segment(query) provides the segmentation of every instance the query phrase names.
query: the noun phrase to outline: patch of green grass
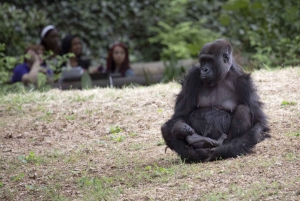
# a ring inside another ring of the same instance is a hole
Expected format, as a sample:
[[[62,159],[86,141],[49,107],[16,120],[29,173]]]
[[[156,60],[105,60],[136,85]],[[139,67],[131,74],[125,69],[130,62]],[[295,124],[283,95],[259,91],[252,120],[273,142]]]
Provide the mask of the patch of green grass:
[[[41,158],[43,157],[36,156],[34,152],[32,151],[31,150],[27,156],[19,155],[18,157],[19,161],[21,161],[23,163],[33,163],[37,165],[39,165],[44,162],[45,162],[45,159]]]
[[[164,140],[160,140],[157,144],[157,146],[162,146],[166,145]]]
[[[224,189],[212,189],[207,193],[202,194],[199,198],[201,201],[204,197],[205,199],[203,200],[231,200],[233,195],[234,195],[235,200],[263,200],[267,197],[277,195],[282,187],[281,187],[280,183],[276,182],[269,182],[264,179],[261,179],[260,181],[244,184],[246,185],[233,184]]]
[[[18,181],[23,180],[24,176],[25,178],[25,173],[19,173],[19,174],[10,178],[12,181]]]
[[[121,135],[115,134],[111,135],[110,134],[110,139],[116,142],[121,142],[125,140],[126,138],[126,137]]]
[[[135,151],[142,150],[144,146],[143,144],[139,142],[140,143],[130,143],[128,146],[129,150]]]
[[[53,186],[47,186],[40,188],[42,189],[37,189],[42,192],[42,197],[45,199],[43,200],[60,201],[65,201],[68,199],[59,193],[61,189],[61,186],[57,184]]]
[[[45,114],[37,118],[37,120],[45,121],[50,122],[52,121],[52,116],[54,112],[52,111],[54,110],[50,110],[46,111],[43,111]]]
[[[72,156],[67,156],[64,158],[64,162],[68,164],[70,164],[78,162],[79,158],[77,156],[71,155]]]
[[[160,177],[164,175],[173,174],[174,172],[175,171],[171,168],[167,168],[161,167],[156,164],[148,166],[147,167],[146,165],[145,170],[149,172],[153,177],[160,176]]]
[[[104,96],[107,97],[112,98],[110,99],[122,98],[122,97],[118,92],[117,94],[117,89],[112,89],[105,92],[107,93],[104,93]]]
[[[124,141],[126,137],[120,134],[122,131],[123,133],[123,129],[118,126],[112,126],[109,128],[109,132],[111,135],[110,134],[109,139],[114,140],[112,141],[120,142]]]
[[[226,192],[217,192],[213,191],[215,192],[211,192],[207,194],[205,194],[202,196],[201,197],[206,199],[204,200],[215,200],[213,201],[222,200],[230,200],[229,197],[228,193]]]
[[[104,140],[97,140],[96,139],[95,144],[106,147],[108,146],[106,141]]]
[[[299,137],[300,135],[300,131],[296,131],[298,132],[294,132],[286,133],[285,135],[289,137]]]
[[[129,136],[132,137],[137,137],[139,135],[136,133],[129,133]]]
[[[53,150],[47,153],[46,156],[51,159],[60,158],[58,157],[65,156],[65,154],[60,153],[59,150],[55,150],[57,149]]]
[[[19,114],[20,115],[24,114],[23,107],[23,103],[16,103],[10,102],[12,103],[8,103],[6,107],[6,111],[9,112],[15,112]]]
[[[296,102],[291,101],[291,102],[283,100],[281,104],[281,106],[293,106],[297,104]]]
[[[84,197],[85,200],[112,200],[112,197],[117,197],[120,192],[119,190],[114,188],[114,179],[112,178],[103,176],[103,177],[98,178],[92,177],[93,178],[87,177],[83,177],[79,179],[78,184],[79,188],[82,190]]]
[[[86,109],[85,112],[87,114],[90,116],[93,114],[94,110]]]
[[[71,121],[75,120],[76,118],[76,114],[72,114],[70,115],[65,115],[65,119]]]
[[[112,126],[109,128],[109,132],[112,134],[116,134],[120,132],[123,132],[123,129],[118,126]]]
[[[285,156],[285,158],[289,161],[294,161],[299,158],[295,155],[296,154],[292,152],[288,152]]]
[[[92,94],[87,96],[81,96],[77,94],[71,98],[71,102],[85,102],[85,101],[94,99],[95,95],[96,94]]]
[[[66,201],[67,199],[60,193],[61,189],[61,186],[58,184],[52,185],[54,186],[49,185],[45,186],[43,185],[32,184],[28,185],[25,185],[25,189],[28,191],[29,195],[39,194],[39,199],[42,200],[60,201]]]

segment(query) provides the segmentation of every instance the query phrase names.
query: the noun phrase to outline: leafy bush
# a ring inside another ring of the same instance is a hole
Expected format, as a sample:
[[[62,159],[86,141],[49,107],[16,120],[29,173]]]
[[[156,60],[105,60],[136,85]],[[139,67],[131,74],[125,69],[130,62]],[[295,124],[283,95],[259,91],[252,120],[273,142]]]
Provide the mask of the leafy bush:
[[[159,22],[159,27],[155,27],[151,30],[158,34],[157,35],[149,39],[150,43],[160,43],[166,47],[162,47],[161,56],[162,59],[169,59],[174,52],[176,58],[183,59],[188,58],[197,57],[198,53],[202,46],[208,42],[215,40],[220,37],[220,35],[202,27],[203,22],[194,22],[190,21],[188,22],[183,22],[178,24],[174,26],[171,26],[163,22]]]
[[[195,57],[203,44],[219,37],[225,37],[233,43],[234,49],[243,54],[251,55],[251,64],[255,67],[263,65],[270,66],[295,65],[299,63],[300,47],[300,9],[300,1],[296,0],[285,1],[281,0],[276,1],[268,0],[263,1],[253,0],[175,0],[168,1],[162,0],[121,0],[117,1],[105,0],[99,2],[92,0],[49,1],[3,0],[0,4],[0,29],[5,30],[0,33],[0,42],[6,44],[5,55],[18,56],[24,54],[24,49],[30,44],[40,42],[39,35],[41,28],[48,24],[55,24],[62,38],[66,33],[78,34],[83,40],[86,54],[94,60],[94,66],[105,62],[105,57],[110,46],[117,41],[123,42],[129,46],[130,58],[132,62],[139,61],[152,61],[164,59],[170,59],[173,51],[177,59]],[[17,59],[7,57],[11,64]]]
[[[226,29],[226,35],[231,37],[235,41],[235,45],[239,45],[241,50],[253,53],[254,65],[262,65],[262,64],[275,66],[280,65],[294,65],[299,64],[300,42],[300,37],[299,33],[300,29],[300,22],[297,20],[300,16],[299,5],[300,7],[300,2],[296,0],[286,1],[281,0],[277,1],[268,0],[264,1],[255,0],[250,2],[249,0],[228,0],[223,6],[222,12],[219,19],[221,23]]]
[[[1,88],[0,93],[17,92],[24,92],[30,90],[38,89],[39,90],[48,90],[52,87],[49,84],[47,77],[44,73],[39,73],[36,85],[30,84],[30,85],[26,87],[21,83],[16,83],[12,84],[10,83],[13,72],[14,67],[19,63],[23,63],[25,57],[29,55],[22,55],[18,57],[8,56],[4,53],[5,51],[5,44],[0,44],[0,84]],[[57,61],[55,62],[48,60],[46,61],[47,65],[54,73],[52,78],[55,82],[60,76],[60,66],[65,62],[71,57],[75,55],[73,53],[69,53],[62,56],[57,55]],[[49,52],[44,55],[43,54],[44,59],[48,58],[53,53]],[[86,86],[87,82],[85,78],[83,82],[85,85],[83,86]]]
[[[1,44],[0,42],[0,85],[7,84],[10,80],[10,76],[11,78],[12,71],[15,65],[19,62],[23,60],[23,56],[19,57],[15,57],[7,56],[6,55],[4,52],[6,47],[5,44]]]
[[[164,62],[165,70],[163,77],[161,81],[162,83],[166,83],[178,78],[186,72],[186,69],[182,66],[179,64],[178,60],[175,55],[174,52],[171,56],[170,60],[168,61],[165,60]]]

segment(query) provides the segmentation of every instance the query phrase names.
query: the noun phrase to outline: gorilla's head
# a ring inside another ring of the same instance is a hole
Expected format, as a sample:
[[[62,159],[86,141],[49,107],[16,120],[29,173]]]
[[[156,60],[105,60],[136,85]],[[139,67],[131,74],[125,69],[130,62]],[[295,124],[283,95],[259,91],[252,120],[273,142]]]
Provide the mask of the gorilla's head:
[[[232,55],[232,47],[230,43],[226,40],[224,39],[219,39],[215,41],[210,43],[205,44],[202,48],[199,54],[200,73],[200,77],[203,81],[205,83],[212,86],[224,79],[226,75],[230,69],[232,65],[233,60]]]

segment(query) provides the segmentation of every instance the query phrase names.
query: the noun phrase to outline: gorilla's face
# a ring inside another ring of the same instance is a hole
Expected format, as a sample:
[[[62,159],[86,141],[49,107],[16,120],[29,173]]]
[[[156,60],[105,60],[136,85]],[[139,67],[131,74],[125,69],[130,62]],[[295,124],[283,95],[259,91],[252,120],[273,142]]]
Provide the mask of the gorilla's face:
[[[228,41],[221,39],[217,40],[217,41],[204,45],[200,52],[199,56],[200,72],[200,77],[203,82],[209,85],[213,86],[217,83],[224,79],[230,68],[232,64],[232,48]]]

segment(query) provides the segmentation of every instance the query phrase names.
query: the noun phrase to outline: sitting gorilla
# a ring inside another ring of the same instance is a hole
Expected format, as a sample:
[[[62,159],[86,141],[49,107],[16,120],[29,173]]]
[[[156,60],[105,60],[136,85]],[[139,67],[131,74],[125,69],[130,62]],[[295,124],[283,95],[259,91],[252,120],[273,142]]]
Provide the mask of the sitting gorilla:
[[[179,154],[182,160],[186,162],[212,161],[212,160],[229,158],[249,153],[258,142],[269,136],[266,132],[269,131],[267,118],[262,109],[262,105],[257,94],[250,75],[246,73],[234,62],[232,54],[232,48],[229,42],[224,39],[220,39],[204,45],[199,54],[199,64],[191,68],[183,81],[181,91],[176,98],[175,111],[171,119],[166,122],[161,128],[162,134],[167,146]]]

